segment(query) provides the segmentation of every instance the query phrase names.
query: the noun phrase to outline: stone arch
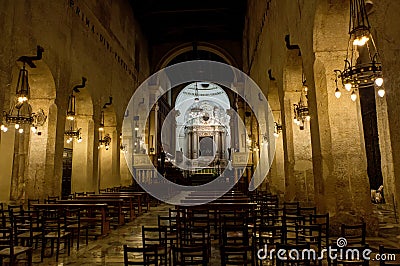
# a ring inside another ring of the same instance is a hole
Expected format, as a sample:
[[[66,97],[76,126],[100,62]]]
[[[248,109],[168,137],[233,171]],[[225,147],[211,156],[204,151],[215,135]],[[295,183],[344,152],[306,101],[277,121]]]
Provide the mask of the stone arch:
[[[119,135],[117,132],[117,120],[115,111],[113,105],[101,109],[104,113],[104,126],[103,139],[107,134],[111,139],[111,143],[108,149],[99,146],[99,189],[107,189],[105,188],[115,187],[120,185],[120,149],[119,142],[120,144]]]
[[[75,118],[72,124],[75,130],[80,129],[82,140],[80,143],[76,139],[70,143],[64,142],[64,148],[72,149],[72,165],[71,188],[72,193],[77,192],[96,191],[96,181],[94,177],[94,146],[97,142],[94,137],[99,135],[95,133],[95,124],[93,118],[94,111],[92,97],[88,85],[84,88],[80,88],[80,92],[74,92],[76,99],[76,113]],[[66,129],[69,129],[71,123],[66,122]],[[71,92],[72,94],[72,87]]]
[[[284,124],[283,129],[283,138],[285,183],[286,187],[285,196],[286,200],[295,200],[304,202],[308,204],[314,202],[314,184],[311,141],[310,130],[310,122],[305,121],[303,127],[294,124],[294,104],[298,104],[303,91],[303,81],[306,80],[306,84],[310,83],[306,78],[302,54],[299,47],[298,49],[288,49],[286,52],[285,63],[283,67],[283,78],[282,91],[280,92],[281,114],[281,118]],[[304,96],[302,99],[308,101]]]
[[[238,67],[237,61],[235,60],[233,56],[224,49],[219,46],[206,42],[199,42],[197,45],[197,49],[207,51],[215,54],[219,56],[223,59],[224,59],[226,63],[235,67]],[[162,57],[160,61],[157,65],[156,67],[156,71],[164,68],[175,58],[179,55],[193,50],[193,44],[191,43],[185,43],[183,44],[178,46],[168,52]]]
[[[27,198],[36,198],[40,195],[45,195],[44,190],[44,184],[47,183],[46,190],[51,190],[55,189],[54,184],[46,182],[49,176],[53,176],[52,165],[54,165],[55,155],[54,149],[57,119],[57,106],[55,105],[56,91],[54,78],[47,64],[43,60],[35,61],[36,68],[31,68],[27,66],[30,93],[28,101],[32,109],[33,114],[42,109],[47,118],[43,125],[38,127],[36,132],[31,131],[29,125],[21,125],[24,133],[16,133],[14,126],[9,127],[10,132],[3,135],[1,148],[3,160],[5,170],[3,180],[3,185],[11,191],[6,201],[10,200],[23,203]],[[6,109],[15,103],[15,90],[18,79],[19,71],[23,63],[16,63],[11,70],[12,81],[9,88],[9,104]]]

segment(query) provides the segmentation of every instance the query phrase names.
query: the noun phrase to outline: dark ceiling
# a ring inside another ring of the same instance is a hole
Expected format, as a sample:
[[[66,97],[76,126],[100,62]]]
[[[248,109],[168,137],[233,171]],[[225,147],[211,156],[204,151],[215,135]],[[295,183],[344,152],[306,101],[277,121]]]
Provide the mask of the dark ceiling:
[[[165,0],[130,0],[134,13],[151,45],[175,42],[190,42],[220,40],[235,40],[239,41],[242,39],[245,11],[246,13],[247,0],[173,0],[169,1]]]

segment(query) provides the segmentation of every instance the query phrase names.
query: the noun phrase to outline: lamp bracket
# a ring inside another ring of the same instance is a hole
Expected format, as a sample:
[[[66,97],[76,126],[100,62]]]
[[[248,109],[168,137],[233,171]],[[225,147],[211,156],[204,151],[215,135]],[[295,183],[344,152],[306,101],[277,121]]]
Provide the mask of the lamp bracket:
[[[269,79],[272,81],[275,81],[276,79],[276,78],[272,76],[272,69],[269,69],[268,72]]]
[[[44,51],[44,49],[40,46],[38,44],[37,49],[37,55],[35,56],[22,56],[16,61],[19,61],[27,64],[32,68],[36,68],[36,65],[32,62],[34,61],[41,60],[42,58],[42,54]]]
[[[111,95],[109,98],[109,102],[108,102],[103,105],[103,109],[104,109],[111,105],[112,103],[112,99],[113,99]]]
[[[87,79],[84,77],[82,77],[82,84],[74,86],[73,91],[78,93],[81,91],[78,89],[85,88]]]
[[[290,36],[289,34],[285,36],[285,41],[287,49],[291,50],[295,50],[296,49],[300,50],[300,47],[297,45],[292,45],[290,42]],[[299,55],[301,55],[300,53],[299,51]]]

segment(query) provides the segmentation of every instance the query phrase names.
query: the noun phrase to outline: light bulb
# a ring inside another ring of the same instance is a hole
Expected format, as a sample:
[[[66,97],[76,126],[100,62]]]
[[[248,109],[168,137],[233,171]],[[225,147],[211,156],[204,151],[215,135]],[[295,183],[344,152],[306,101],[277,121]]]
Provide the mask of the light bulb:
[[[309,122],[311,118],[308,114],[306,117],[307,122],[308,120]]]
[[[296,125],[298,121],[297,118],[293,118],[295,119],[293,120]]]
[[[84,140],[80,137],[79,138],[77,141],[79,143],[80,143]]]
[[[69,140],[71,139],[68,139],[66,141],[68,145],[71,141]]]
[[[351,99],[354,103],[357,99],[357,95],[353,89],[353,92],[351,94]]]
[[[385,94],[385,90],[383,88],[379,88],[378,93],[378,94],[380,97],[384,97]]]
[[[0,128],[1,131],[4,131],[5,126],[3,125],[1,125]]]
[[[71,136],[69,139],[69,142],[73,142],[71,141],[73,140]]]
[[[375,84],[379,87],[381,87],[383,84],[383,78],[379,77],[375,79]]]
[[[339,89],[337,88],[336,87],[335,94],[335,96],[338,100],[341,96],[341,93]]]
[[[278,138],[279,136],[280,135],[276,132],[274,132],[274,137]]]
[[[23,102],[27,101],[27,97],[25,96],[20,96],[19,98],[18,96],[18,101],[19,103],[23,103]]]
[[[8,130],[9,129],[5,126],[4,125],[3,132],[7,132]]]
[[[20,127],[20,125],[19,124],[15,124],[15,129],[19,129]]]
[[[74,116],[69,115],[68,117],[67,115],[67,119],[73,121],[74,120]]]
[[[104,131],[104,127],[100,126],[102,127],[99,127],[99,131]]]
[[[109,150],[109,145],[106,145],[105,148],[107,150]]]
[[[134,128],[136,132],[137,130],[138,132],[139,128],[137,126]]]
[[[350,92],[351,88],[352,88],[352,84],[349,82],[348,82],[344,84],[346,90]]]
[[[24,131],[24,129],[23,128],[19,128],[18,132],[21,133],[25,132]]]
[[[354,39],[353,44],[353,45],[358,46],[363,46],[369,41],[369,37],[367,36],[360,36],[362,37],[358,37]]]
[[[31,129],[32,132],[35,133],[37,132],[37,128],[34,126],[32,126]]]

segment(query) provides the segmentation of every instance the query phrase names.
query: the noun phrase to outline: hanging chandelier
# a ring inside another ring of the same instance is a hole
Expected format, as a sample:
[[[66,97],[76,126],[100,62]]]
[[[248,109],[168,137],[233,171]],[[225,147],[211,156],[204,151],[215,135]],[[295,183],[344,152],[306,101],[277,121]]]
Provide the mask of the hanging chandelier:
[[[340,98],[342,93],[338,86],[338,78],[340,78],[346,91],[351,92],[350,96],[353,102],[358,98],[356,93],[358,89],[374,86],[377,90],[378,95],[382,97],[386,94],[383,85],[382,66],[379,54],[370,30],[370,25],[366,8],[365,0],[350,0],[350,11],[349,34],[349,39],[345,63],[343,71],[339,70],[335,70],[336,79],[335,77],[336,86],[335,93],[336,98]]]
[[[68,103],[67,115],[66,117],[67,121],[67,125],[69,129],[65,130],[64,134],[67,138],[66,142],[69,144],[70,143],[75,139],[78,143],[82,142],[81,129],[82,128],[76,129],[75,130],[75,125],[76,105],[76,99],[73,93],[69,96]]]
[[[32,108],[28,101],[29,99],[30,89],[28,79],[28,72],[25,67],[25,63],[24,61],[23,66],[20,70],[17,83],[15,101],[8,112],[4,111],[3,121],[0,128],[3,132],[7,132],[9,125],[14,125],[15,129],[20,133],[24,133],[24,125],[29,125],[33,133],[37,133],[37,127],[42,126],[45,122],[47,118],[42,109],[39,109],[37,113],[32,113]]]
[[[108,151],[111,143],[111,138],[109,134],[105,134],[105,122],[104,111],[101,111],[101,119],[99,129],[99,136],[100,134],[99,144],[98,148],[104,148]],[[104,138],[103,136],[104,134]]]
[[[306,85],[306,82],[303,75],[303,84],[302,88],[299,102],[296,104],[294,104],[294,123],[300,127],[300,130],[304,130],[304,126],[306,122],[310,121],[310,118],[308,104],[308,100],[307,96],[308,88]]]

